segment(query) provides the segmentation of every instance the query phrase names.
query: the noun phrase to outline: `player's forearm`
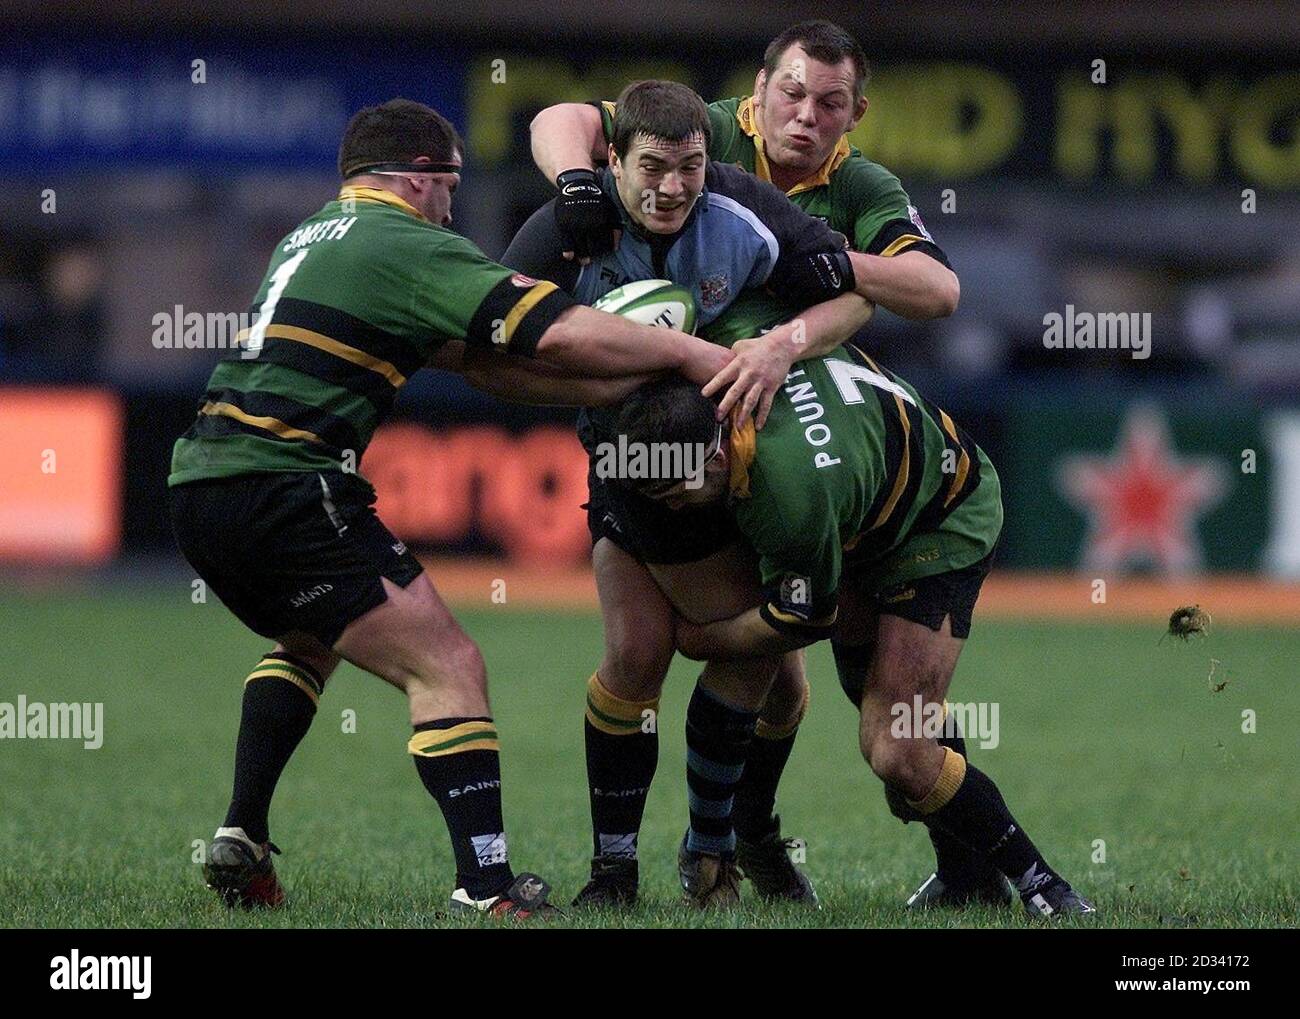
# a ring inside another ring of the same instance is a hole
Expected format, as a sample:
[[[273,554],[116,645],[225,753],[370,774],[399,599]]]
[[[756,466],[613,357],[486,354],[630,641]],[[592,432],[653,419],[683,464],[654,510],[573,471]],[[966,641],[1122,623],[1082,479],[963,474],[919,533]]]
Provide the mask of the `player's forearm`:
[[[814,638],[806,640],[776,631],[762,617],[759,610],[755,608],[729,619],[705,624],[695,624],[679,619],[676,628],[678,650],[687,658],[702,661],[724,661],[784,654],[813,642]]]
[[[604,155],[604,135],[600,112],[588,104],[562,103],[545,108],[535,116],[530,126],[530,140],[532,155],[535,163],[548,180],[554,183],[559,174],[567,170],[581,168],[594,169],[596,160]]]
[[[470,349],[465,352],[460,370],[466,379],[477,388],[501,399],[513,402],[554,406],[608,406],[622,401],[637,388],[656,377],[650,373],[604,378],[572,373],[539,360],[493,351]]]
[[[875,309],[874,304],[855,293],[848,293],[811,307],[791,321],[771,331],[768,335],[773,343],[788,354],[791,362],[830,353],[851,338],[871,320]]]
[[[597,377],[569,371],[535,358],[529,358],[500,351],[468,346],[462,341],[448,341],[431,356],[428,366],[460,374],[476,388],[498,398],[512,402],[556,406],[607,406],[620,402],[640,386],[654,379],[656,374],[646,373],[609,377]]]
[[[955,273],[939,261],[920,251],[910,251],[889,258],[853,251],[848,254],[854,270],[855,293],[905,318],[919,320],[944,317],[955,312],[960,296],[960,285]]]
[[[662,377],[666,373],[660,372],[652,372],[609,378],[584,377],[580,379],[579,391],[582,398],[579,405],[586,407],[603,407],[616,405],[626,399],[638,388]]]
[[[677,371],[702,385],[730,360],[730,351],[676,330],[640,325],[619,316],[576,305],[567,309],[546,329],[535,350],[538,358],[579,374],[600,377],[623,376],[664,371]]]

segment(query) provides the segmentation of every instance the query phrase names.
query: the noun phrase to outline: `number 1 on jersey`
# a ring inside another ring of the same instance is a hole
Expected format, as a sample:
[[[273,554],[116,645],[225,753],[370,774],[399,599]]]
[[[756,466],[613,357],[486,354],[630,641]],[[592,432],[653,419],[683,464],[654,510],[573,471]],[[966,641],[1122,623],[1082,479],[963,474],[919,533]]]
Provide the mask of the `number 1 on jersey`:
[[[256,320],[249,330],[248,338],[241,353],[241,358],[247,359],[257,358],[264,344],[266,330],[273,317],[276,306],[290,279],[310,250],[304,249],[280,265],[271,276],[271,285],[264,301],[258,311]]]

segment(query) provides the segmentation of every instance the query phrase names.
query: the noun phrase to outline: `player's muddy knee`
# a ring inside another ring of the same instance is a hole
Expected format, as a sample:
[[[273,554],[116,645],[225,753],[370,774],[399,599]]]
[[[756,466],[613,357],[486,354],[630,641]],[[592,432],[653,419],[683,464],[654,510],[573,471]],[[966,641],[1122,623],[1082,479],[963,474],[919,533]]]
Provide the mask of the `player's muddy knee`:
[[[784,727],[797,725],[805,715],[810,695],[810,688],[801,668],[791,668],[784,662],[767,696],[760,714],[761,719],[767,726]]]
[[[661,691],[673,651],[672,647],[660,648],[651,643],[628,640],[610,643],[598,671],[602,684],[613,695],[626,700],[647,700],[657,697]]]
[[[485,662],[481,651],[476,643],[466,635],[462,634],[447,650],[444,669],[450,674],[450,682],[456,685],[479,690],[485,689],[487,680]]]
[[[919,799],[926,791],[922,777],[925,764],[925,740],[913,738],[897,738],[885,729],[875,733],[863,732],[860,742],[862,752],[873,772],[887,785],[905,796]]]
[[[486,667],[481,651],[473,640],[461,631],[439,641],[411,665],[405,688],[410,695],[423,691],[444,691],[457,690],[469,693],[480,693],[486,690]]]

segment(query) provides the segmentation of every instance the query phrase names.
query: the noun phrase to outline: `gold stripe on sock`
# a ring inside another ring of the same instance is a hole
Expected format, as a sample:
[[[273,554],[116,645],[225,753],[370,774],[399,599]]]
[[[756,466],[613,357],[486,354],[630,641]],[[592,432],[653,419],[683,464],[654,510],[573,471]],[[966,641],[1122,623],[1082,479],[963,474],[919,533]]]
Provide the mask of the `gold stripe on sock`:
[[[464,722],[445,729],[423,730],[415,733],[408,742],[408,752],[423,757],[442,756],[474,750],[499,750],[498,734],[494,722],[477,720]]]
[[[598,673],[594,673],[587,683],[586,718],[598,730],[613,735],[632,735],[640,732],[644,720],[643,713],[648,710],[657,712],[659,704],[658,698],[641,701],[629,701],[621,699],[612,693],[601,683]]]
[[[922,814],[929,815],[940,809],[952,800],[964,780],[966,769],[966,760],[962,755],[948,747],[942,747],[945,755],[938,778],[929,793],[919,801],[908,800],[909,805]]]
[[[282,661],[271,659],[262,661],[245,680],[244,686],[255,679],[268,678],[277,678],[287,681],[299,689],[312,701],[313,705],[319,705],[319,695],[310,682],[301,675],[300,671]]]
[[[796,731],[806,714],[810,698],[810,687],[805,679],[802,699],[798,710],[793,719],[782,725],[774,725],[765,721],[760,717],[756,727],[755,736],[762,739],[777,740],[787,738]]]
[[[305,681],[319,694],[323,692],[322,682],[315,676],[311,669],[293,660],[273,655],[267,655],[258,663],[257,670],[276,668],[289,671]]]

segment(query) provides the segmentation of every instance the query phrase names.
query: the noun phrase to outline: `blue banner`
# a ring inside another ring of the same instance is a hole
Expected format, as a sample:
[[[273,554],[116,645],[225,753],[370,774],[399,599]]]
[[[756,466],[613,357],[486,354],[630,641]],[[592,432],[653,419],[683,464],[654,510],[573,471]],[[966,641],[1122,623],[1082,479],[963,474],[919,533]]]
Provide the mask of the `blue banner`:
[[[286,167],[327,171],[335,165],[338,143],[348,118],[359,108],[399,96],[432,105],[464,131],[464,62],[444,48],[404,46],[342,36],[280,44],[272,42],[105,40],[27,40],[21,45],[0,45],[0,169],[27,171],[67,170],[90,164],[116,166],[193,166],[200,164],[229,168]]]

